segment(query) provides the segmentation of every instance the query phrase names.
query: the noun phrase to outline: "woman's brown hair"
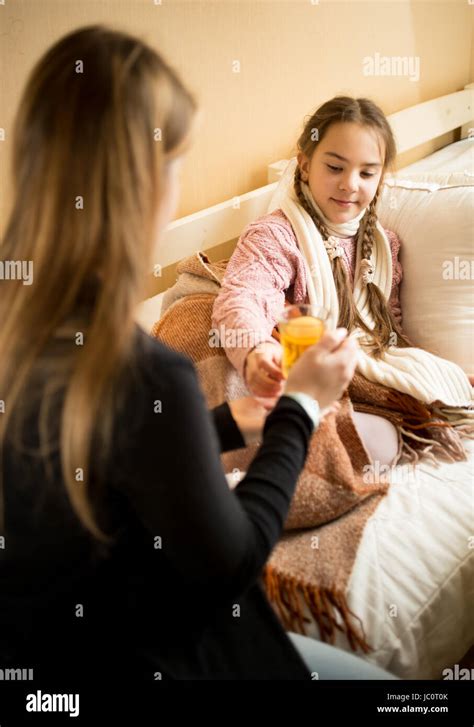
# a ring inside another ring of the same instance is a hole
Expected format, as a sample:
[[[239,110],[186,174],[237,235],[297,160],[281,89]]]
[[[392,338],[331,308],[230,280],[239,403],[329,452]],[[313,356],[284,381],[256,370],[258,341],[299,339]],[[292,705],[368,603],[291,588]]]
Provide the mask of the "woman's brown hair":
[[[338,96],[321,105],[308,120],[297,143],[298,150],[310,160],[317,144],[321,142],[331,125],[342,122],[353,123],[372,128],[383,142],[385,151],[382,174],[377,191],[361,222],[363,233],[361,245],[361,258],[370,258],[374,241],[374,232],[377,221],[376,207],[384,175],[393,164],[396,156],[396,145],[392,131],[386,117],[378,106],[369,99]],[[370,348],[374,357],[379,358],[389,345],[393,345],[393,333],[397,334],[395,341],[397,346],[404,347],[411,346],[391,312],[384,295],[377,285],[372,282],[367,283],[368,301],[375,325],[373,330],[369,329],[360,316],[354,301],[346,269],[340,257],[335,257],[332,262],[332,269],[340,308],[338,326],[345,327],[351,332],[357,326],[370,335],[372,342]],[[311,217],[324,239],[328,239],[330,234],[318,213],[308,204],[301,187],[301,170],[297,165],[294,180],[294,190],[301,205]]]
[[[41,401],[41,453],[47,455],[47,415],[56,390],[65,387],[58,436],[62,473],[69,500],[85,528],[102,542],[110,539],[99,527],[93,505],[98,484],[91,476],[92,442],[99,443],[93,453],[105,460],[111,437],[114,407],[119,397],[123,374],[133,357],[136,308],[142,299],[151,267],[158,210],[166,180],[167,164],[187,139],[198,106],[194,98],[164,59],[142,40],[97,24],[76,30],[57,41],[36,64],[28,80],[15,118],[12,157],[12,205],[0,249],[0,261],[31,261],[34,273],[33,285],[24,285],[21,280],[2,280],[0,300],[0,400],[4,402],[4,412],[0,419],[0,449],[3,456],[8,421],[14,412],[17,431],[25,415],[26,384],[48,350],[48,380]],[[0,498],[0,523],[4,531],[3,497]],[[52,345],[62,333],[66,346]]]

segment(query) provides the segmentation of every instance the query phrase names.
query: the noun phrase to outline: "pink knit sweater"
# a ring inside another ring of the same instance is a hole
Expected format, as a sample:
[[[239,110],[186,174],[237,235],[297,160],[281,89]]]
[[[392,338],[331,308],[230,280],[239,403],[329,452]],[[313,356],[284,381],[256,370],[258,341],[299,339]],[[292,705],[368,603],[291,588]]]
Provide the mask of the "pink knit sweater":
[[[271,335],[287,298],[292,303],[309,303],[306,282],[306,262],[297,244],[297,239],[290,222],[282,210],[278,209],[248,225],[242,233],[227,267],[222,286],[213,306],[212,326],[220,332],[221,345],[225,345],[226,355],[242,377],[246,357],[260,339],[280,345]],[[390,308],[397,321],[401,324],[401,310],[399,296],[399,285],[402,278],[402,268],[398,258],[400,240],[393,231],[386,230],[392,253],[393,273],[392,289],[389,301]],[[356,236],[339,240],[344,252],[343,259],[353,285],[356,259]],[[251,336],[242,335],[234,347],[232,339],[222,337],[222,331],[251,332],[259,336],[258,341],[253,341]]]

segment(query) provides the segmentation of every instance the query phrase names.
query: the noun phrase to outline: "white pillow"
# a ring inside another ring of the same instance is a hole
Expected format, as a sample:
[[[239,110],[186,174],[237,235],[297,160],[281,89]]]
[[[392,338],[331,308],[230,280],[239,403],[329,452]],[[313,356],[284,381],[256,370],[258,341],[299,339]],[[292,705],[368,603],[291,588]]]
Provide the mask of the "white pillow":
[[[415,344],[457,364],[469,375],[474,374],[474,191],[474,179],[461,173],[403,173],[403,180],[400,173],[395,177],[387,178],[382,188],[378,217],[383,227],[397,233],[401,241],[400,259],[404,272],[401,288],[402,328]]]
[[[472,177],[474,172],[474,138],[468,137],[468,138],[449,144],[445,146],[433,153],[410,165],[399,170],[398,175],[405,177],[405,173],[421,173],[428,172],[438,174],[444,174],[450,172],[463,172]]]

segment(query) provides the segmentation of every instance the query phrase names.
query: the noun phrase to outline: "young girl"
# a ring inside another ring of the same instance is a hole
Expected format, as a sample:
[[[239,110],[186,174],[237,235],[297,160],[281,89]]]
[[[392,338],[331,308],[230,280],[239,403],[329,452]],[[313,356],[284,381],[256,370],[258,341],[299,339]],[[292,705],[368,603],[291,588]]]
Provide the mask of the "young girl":
[[[227,356],[242,376],[251,392],[260,397],[278,397],[282,391],[281,346],[271,334],[285,303],[323,303],[329,308],[333,323],[356,331],[362,345],[358,368],[368,379],[383,383],[428,402],[438,399],[455,406],[465,406],[470,400],[471,393],[468,379],[458,367],[411,346],[402,331],[399,292],[402,270],[398,257],[400,241],[394,232],[382,229],[377,220],[376,207],[384,175],[396,157],[396,146],[391,129],[382,111],[371,100],[335,97],[321,106],[308,120],[298,141],[297,159],[288,165],[285,175],[291,183],[276,193],[281,205],[245,229],[228,265],[222,287],[213,309],[212,327],[251,330],[255,338],[249,348],[226,348]],[[386,464],[392,462],[398,451],[398,436],[394,425],[380,416],[355,412],[354,421],[372,458]],[[436,382],[430,391],[424,391],[418,364],[425,366]],[[450,394],[442,385],[446,376],[454,381],[457,397],[448,402]],[[400,364],[393,348],[404,349],[407,365]]]

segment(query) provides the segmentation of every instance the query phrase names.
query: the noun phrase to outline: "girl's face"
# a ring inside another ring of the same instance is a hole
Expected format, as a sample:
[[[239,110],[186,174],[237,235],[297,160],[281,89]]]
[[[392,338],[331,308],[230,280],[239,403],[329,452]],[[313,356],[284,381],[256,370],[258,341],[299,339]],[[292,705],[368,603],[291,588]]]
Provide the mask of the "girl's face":
[[[302,179],[308,183],[313,198],[324,214],[330,221],[337,224],[349,221],[360,214],[362,210],[368,206],[374,197],[383,171],[384,144],[374,129],[351,122],[339,122],[330,126],[322,140],[318,142],[310,159],[300,152],[297,157]]]

